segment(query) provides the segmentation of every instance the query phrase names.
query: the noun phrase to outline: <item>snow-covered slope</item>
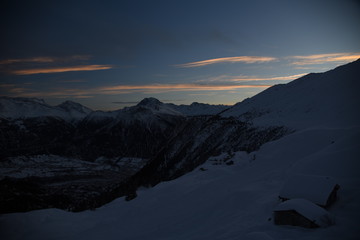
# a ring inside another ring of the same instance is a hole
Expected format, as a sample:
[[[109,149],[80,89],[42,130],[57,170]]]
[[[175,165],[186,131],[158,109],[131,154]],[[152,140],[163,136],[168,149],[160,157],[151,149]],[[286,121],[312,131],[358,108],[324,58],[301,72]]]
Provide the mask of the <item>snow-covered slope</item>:
[[[358,239],[360,232],[358,225],[358,214],[360,210],[360,182],[358,157],[360,153],[360,128],[344,128],[332,129],[325,128],[316,130],[304,130],[266,144],[259,151],[251,153],[237,152],[230,160],[234,161],[234,165],[213,165],[211,160],[192,172],[176,180],[162,183],[152,188],[139,190],[137,198],[129,202],[124,201],[124,197],[93,211],[87,211],[79,213],[71,213],[55,209],[39,210],[26,213],[4,214],[0,216],[0,238],[5,239],[100,239],[119,239],[128,240],[157,239],[180,240],[190,239],[197,240],[219,239],[224,240],[245,239],[269,239],[279,240],[286,239],[317,240]],[[339,199],[329,211],[335,220],[335,224],[323,229],[312,230],[295,227],[274,225],[272,212],[279,204],[278,195],[288,176],[294,174],[308,174],[333,176],[341,187],[339,191]]]
[[[46,104],[44,100],[35,98],[20,98],[0,97],[0,117],[10,119],[26,118],[45,117],[57,117],[61,118],[65,120],[72,121],[80,120],[92,111],[92,110],[77,103],[71,101],[67,101],[57,106],[51,106]]]
[[[69,114],[71,118],[77,119],[81,119],[83,118],[92,112],[92,110],[78,103],[71,101],[66,101],[56,107],[62,109],[63,109]]]
[[[297,129],[313,126],[324,126],[355,125],[359,123],[360,113],[358,106],[360,106],[360,97],[358,89],[360,89],[360,59],[356,61],[324,73],[313,73],[300,78],[287,84],[274,86],[251,98],[237,104],[222,114],[223,117],[233,116],[245,120],[249,118],[257,125],[275,125],[286,126]]]

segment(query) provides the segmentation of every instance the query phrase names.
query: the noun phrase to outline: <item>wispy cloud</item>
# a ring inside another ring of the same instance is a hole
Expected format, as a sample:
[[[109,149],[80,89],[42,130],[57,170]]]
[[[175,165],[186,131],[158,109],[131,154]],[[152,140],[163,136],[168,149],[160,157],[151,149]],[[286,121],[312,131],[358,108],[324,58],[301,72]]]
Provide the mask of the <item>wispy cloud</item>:
[[[17,59],[8,59],[2,60],[1,59],[0,64],[6,64],[23,63],[50,63],[55,62],[55,58],[47,57],[37,57],[33,58]]]
[[[24,85],[30,85],[28,84],[23,84],[21,85],[17,84],[13,84],[3,83],[5,84],[0,84],[0,92],[4,93],[9,94],[9,93],[13,95],[20,95],[25,94],[30,91],[32,91],[28,88],[24,88]]]
[[[214,92],[206,92],[204,93],[193,93],[187,94],[190,96],[216,96],[216,93]]]
[[[31,89],[27,89],[27,91],[18,94],[15,96],[26,97],[40,97],[45,98],[43,97],[60,98],[71,98],[69,97],[76,98],[92,98],[96,94],[95,92],[91,90],[73,89],[59,89],[43,91],[38,91]]]
[[[311,65],[327,63],[332,62],[344,63],[354,61],[360,58],[360,53],[330,53],[326,54],[307,55],[301,56],[292,56],[281,58],[272,57],[266,56],[242,56],[232,57],[216,58],[199,61],[197,61],[181,64],[173,65],[180,68],[189,68],[205,66],[213,64],[222,63],[234,63],[238,62],[250,64],[251,63],[262,63],[283,60],[290,59],[292,65],[302,66],[305,65]]]
[[[0,64],[3,65],[7,64],[26,63],[53,63],[58,62],[73,61],[84,60],[88,60],[92,57],[89,55],[72,55],[74,56],[64,57],[38,57],[26,58],[22,58],[10,59],[0,60]]]
[[[11,88],[17,86],[14,84],[3,83],[5,84],[0,84],[0,88]]]
[[[221,75],[219,76],[206,79],[202,79],[197,81],[198,82],[243,82],[262,81],[288,81],[296,79],[301,77],[307,74],[308,73],[303,73],[301,74],[292,75],[273,77],[264,77],[244,76],[237,76]]]
[[[278,59],[273,57],[255,56],[239,56],[237,57],[233,57],[217,58],[199,61],[191,62],[183,64],[179,64],[175,65],[176,67],[185,68],[199,67],[218,63],[233,63],[237,62],[248,63],[260,63],[274,61]]]
[[[46,56],[27,58],[19,58],[0,60],[0,71],[8,74],[19,75],[29,75],[47,73],[56,73],[78,71],[87,71],[104,70],[114,68],[110,65],[103,65],[87,64],[88,60],[92,58],[90,55],[71,55],[73,56],[59,57],[46,57]]]
[[[46,73],[59,73],[63,72],[80,71],[87,71],[104,70],[113,68],[112,66],[108,65],[81,65],[79,66],[62,67],[50,68],[43,68],[27,69],[15,70],[11,72],[12,74],[19,75],[28,75]]]
[[[57,82],[64,83],[77,83],[88,82],[84,79],[74,79],[72,80],[60,80]]]
[[[318,54],[314,55],[298,56],[292,56],[288,58],[294,61],[290,63],[293,65],[298,65],[300,66],[305,65],[309,65],[322,64],[332,62],[337,62],[342,63],[354,61],[360,58],[360,53],[332,53],[328,54]]]
[[[16,88],[10,88],[8,91],[11,93],[19,94],[24,93],[29,90],[26,88],[18,87],[14,87]]]
[[[292,75],[287,76],[273,77],[254,78],[250,77],[237,78],[229,79],[234,82],[249,81],[287,81],[296,79],[301,77],[307,74],[308,73],[304,73],[300,74]]]

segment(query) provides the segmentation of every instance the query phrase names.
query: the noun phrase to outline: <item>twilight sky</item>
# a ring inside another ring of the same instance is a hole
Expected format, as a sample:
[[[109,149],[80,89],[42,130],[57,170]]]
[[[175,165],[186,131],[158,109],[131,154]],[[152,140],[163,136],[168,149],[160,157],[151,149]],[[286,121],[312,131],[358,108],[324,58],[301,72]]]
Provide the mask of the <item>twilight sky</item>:
[[[70,99],[96,110],[113,110],[133,105],[146,97],[155,97],[164,102],[179,104],[189,104],[194,101],[215,104],[233,104],[256,94],[274,84],[286,83],[309,72],[322,72],[360,58],[360,2],[356,0],[239,0],[235,1],[221,0],[216,1],[186,0],[177,1],[137,0],[123,1],[119,0],[107,1],[31,1],[5,0],[0,9],[1,38],[0,51],[0,96],[38,97],[53,105]]]

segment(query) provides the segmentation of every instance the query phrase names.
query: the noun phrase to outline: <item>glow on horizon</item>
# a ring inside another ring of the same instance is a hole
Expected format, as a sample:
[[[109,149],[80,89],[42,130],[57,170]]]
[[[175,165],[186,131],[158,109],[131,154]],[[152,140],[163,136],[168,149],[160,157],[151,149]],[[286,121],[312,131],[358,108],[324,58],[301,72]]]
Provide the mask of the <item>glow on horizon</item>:
[[[184,79],[182,83],[159,83],[154,82],[134,84],[116,84],[104,83],[99,86],[83,85],[83,88],[66,85],[41,90],[38,86],[35,81],[18,84],[7,82],[0,84],[6,95],[22,97],[34,97],[59,99],[72,98],[81,98],[96,99],[102,96],[120,97],[122,98],[129,97],[133,98],[134,94],[152,95],[157,98],[156,94],[163,94],[175,92],[189,96],[207,96],[219,94],[228,95],[240,93],[240,89],[258,89],[253,93],[264,90],[283,81],[290,81],[306,75],[307,73],[288,75],[278,76],[250,76],[242,75],[238,76],[226,75],[222,75],[213,77],[196,79]],[[319,54],[299,56],[293,56],[273,58],[281,64],[286,65],[290,68],[297,66],[296,62],[303,62],[302,65],[311,64],[315,64],[344,61],[347,62],[360,58],[360,54],[354,53],[330,53],[328,54]],[[79,66],[59,67],[51,67],[35,68],[19,70],[13,70],[12,73],[18,75],[48,74],[66,72],[103,70],[112,69],[114,65],[77,65]],[[88,79],[79,77],[79,79],[55,79],[59,83],[69,84],[76,83],[86,83]],[[45,59],[28,58],[34,61],[50,61],[51,58]],[[203,97],[204,101],[213,101],[216,97]],[[238,102],[242,97],[240,96],[232,102]],[[224,103],[224,98],[219,103]],[[19,62],[13,61],[10,64]],[[197,98],[193,101],[199,101]]]
[[[147,94],[152,93],[182,92],[209,91],[231,91],[239,89],[254,88],[260,88],[265,89],[274,85],[212,85],[190,84],[153,84],[151,85],[124,85],[110,86],[88,89],[60,89],[53,91],[40,92],[36,92],[28,91],[28,89],[22,88],[21,91],[18,91],[19,96],[26,97],[49,97],[64,98],[68,97],[83,98],[89,98],[93,97],[97,95],[113,95],[135,93],[143,93]]]
[[[191,84],[154,84],[150,85],[120,85],[108,87],[99,88],[99,90],[106,92],[110,91],[125,90],[138,90],[142,91],[151,90],[155,90],[160,92],[177,91],[223,91],[234,90],[244,88],[265,88],[273,86],[271,85],[211,85]]]

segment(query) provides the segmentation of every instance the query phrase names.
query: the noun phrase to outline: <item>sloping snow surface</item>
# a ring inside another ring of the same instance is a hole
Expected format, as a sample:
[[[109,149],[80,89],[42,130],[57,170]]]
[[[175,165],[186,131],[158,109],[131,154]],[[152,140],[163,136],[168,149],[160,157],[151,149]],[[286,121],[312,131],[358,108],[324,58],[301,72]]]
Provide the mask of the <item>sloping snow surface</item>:
[[[162,183],[150,189],[139,189],[137,198],[129,202],[124,201],[124,198],[120,198],[96,210],[73,213],[55,209],[40,210],[23,213],[5,214],[0,216],[0,239],[149,239],[303,239],[358,239],[360,232],[358,217],[360,210],[360,164],[358,160],[360,153],[360,128],[332,128],[303,130],[266,144],[259,151],[248,154],[243,153],[234,154],[234,165],[214,165],[209,161],[192,172],[173,181]],[[335,225],[325,228],[311,230],[298,227],[273,225],[272,214],[275,207],[279,205],[278,194],[288,177],[296,174],[307,174],[331,176],[340,184],[339,198],[329,211],[335,219]]]
[[[316,73],[309,74],[286,84],[282,84],[276,85],[267,89],[253,97],[236,104],[231,108],[221,114],[225,118],[230,116],[242,119],[250,115],[254,124],[261,126],[275,125],[286,126],[295,129],[302,129],[314,126],[341,126],[345,124],[349,126],[359,124],[360,112],[355,106],[359,106],[360,102],[358,89],[360,88],[359,74],[360,70],[360,59],[354,62],[344,65],[323,73]]]

